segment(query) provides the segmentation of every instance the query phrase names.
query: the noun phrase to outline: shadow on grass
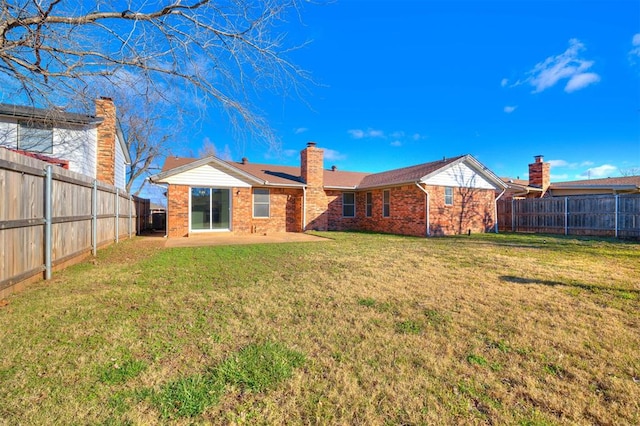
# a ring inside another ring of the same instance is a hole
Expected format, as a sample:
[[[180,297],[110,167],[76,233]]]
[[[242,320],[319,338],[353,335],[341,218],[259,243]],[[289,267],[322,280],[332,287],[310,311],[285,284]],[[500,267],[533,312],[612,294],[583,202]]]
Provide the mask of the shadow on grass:
[[[640,294],[640,290],[614,287],[609,287],[573,282],[566,282],[522,277],[505,275],[499,278],[503,281],[518,284],[534,284],[550,286],[560,286],[580,288],[591,292],[606,291],[625,293],[631,293]]]

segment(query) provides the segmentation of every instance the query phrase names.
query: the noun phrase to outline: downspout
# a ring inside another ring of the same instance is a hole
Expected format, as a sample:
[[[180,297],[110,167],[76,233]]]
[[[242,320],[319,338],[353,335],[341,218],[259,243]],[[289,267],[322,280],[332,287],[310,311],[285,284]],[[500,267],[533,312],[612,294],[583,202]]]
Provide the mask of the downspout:
[[[494,202],[494,207],[495,227],[495,232],[497,235],[498,231],[498,220],[497,203],[500,198],[505,194],[506,190],[506,187],[498,197],[497,196]]]
[[[306,193],[307,187],[305,186],[307,185],[303,186],[303,193],[302,220],[302,232],[306,232],[306,207],[307,203],[306,202]]]
[[[429,237],[430,235],[430,196],[428,191],[419,184],[419,182],[415,182],[416,186],[423,192],[426,194],[426,213],[425,211],[426,219],[426,236]]]

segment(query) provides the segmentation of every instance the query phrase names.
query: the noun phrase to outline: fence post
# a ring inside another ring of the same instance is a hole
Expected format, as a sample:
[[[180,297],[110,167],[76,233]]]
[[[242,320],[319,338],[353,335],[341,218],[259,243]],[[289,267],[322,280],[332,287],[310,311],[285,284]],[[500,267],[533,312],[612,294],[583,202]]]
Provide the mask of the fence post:
[[[119,241],[119,188],[116,188],[115,199],[115,242],[118,243]]]
[[[619,220],[618,221],[619,211],[619,194],[615,194],[615,237],[618,238]]]
[[[132,202],[133,200],[131,194],[129,194],[128,203],[129,220],[128,221],[128,238],[131,239],[132,237]]]
[[[50,281],[52,274],[52,165],[47,165],[45,174],[44,203],[44,216],[45,220],[44,239],[45,245],[44,249],[45,265],[45,279]]]
[[[515,221],[515,199],[512,198],[511,203],[511,212],[512,232],[516,232]]]
[[[97,231],[98,227],[98,195],[97,180],[94,179],[92,191],[92,250],[92,254],[94,257],[97,256],[97,247],[98,243],[97,236],[98,235]]]
[[[567,235],[568,235],[568,213],[569,215],[568,208],[568,197],[565,197],[564,209],[565,211],[565,230],[564,234]]]

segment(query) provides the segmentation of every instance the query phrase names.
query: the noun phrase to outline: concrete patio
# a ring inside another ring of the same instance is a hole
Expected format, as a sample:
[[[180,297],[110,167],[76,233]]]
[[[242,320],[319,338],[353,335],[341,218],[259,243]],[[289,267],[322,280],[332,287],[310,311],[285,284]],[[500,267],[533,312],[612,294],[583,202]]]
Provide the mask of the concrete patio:
[[[193,235],[183,238],[175,238],[167,239],[165,243],[165,248],[182,247],[191,247],[221,245],[256,244],[281,243],[304,242],[316,242],[329,241],[328,239],[304,233],[284,232],[278,233],[238,235],[228,232],[223,233],[206,233]]]

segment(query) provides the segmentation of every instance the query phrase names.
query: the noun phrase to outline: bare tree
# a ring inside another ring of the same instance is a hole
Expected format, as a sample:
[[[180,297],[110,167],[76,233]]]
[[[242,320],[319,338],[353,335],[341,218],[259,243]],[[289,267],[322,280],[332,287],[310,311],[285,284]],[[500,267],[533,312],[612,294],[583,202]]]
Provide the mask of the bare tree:
[[[5,97],[23,97],[35,106],[76,105],[85,100],[85,111],[90,109],[96,86],[108,82],[116,92],[143,91],[148,102],[159,102],[180,108],[193,106],[200,115],[211,103],[226,112],[231,126],[237,129],[249,129],[252,135],[272,145],[277,141],[267,122],[254,102],[257,93],[265,89],[286,94],[300,94],[309,78],[308,74],[289,61],[286,54],[292,49],[285,42],[284,24],[299,12],[299,0],[171,0],[159,3],[131,0],[98,0],[94,2],[67,2],[59,0],[0,0],[0,82]],[[147,138],[133,130],[133,156],[139,150],[151,149],[139,141]],[[149,158],[142,154],[131,175],[135,178],[140,168],[144,168]],[[181,115],[181,110],[176,110],[171,119]]]
[[[199,159],[200,158],[204,158],[216,155],[217,151],[217,150],[214,143],[212,142],[207,138],[204,141],[202,146],[198,152]]]
[[[636,176],[640,176],[640,168],[636,167],[630,167],[632,168],[623,169],[619,169],[619,172],[621,176],[626,177]]]

